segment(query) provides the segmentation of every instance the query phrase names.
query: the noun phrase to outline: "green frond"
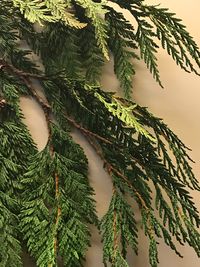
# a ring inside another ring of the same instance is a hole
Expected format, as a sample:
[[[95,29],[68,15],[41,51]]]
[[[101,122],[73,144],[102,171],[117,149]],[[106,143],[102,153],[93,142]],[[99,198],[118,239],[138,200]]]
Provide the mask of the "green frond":
[[[54,24],[50,24],[46,29],[42,36],[42,40],[45,40],[41,49],[41,58],[43,59],[45,58],[44,64],[46,68],[46,74],[51,75],[54,73],[64,73],[69,78],[78,78],[83,75],[82,72],[82,67],[80,59],[80,53],[78,43],[79,39],[77,30],[56,23]],[[62,35],[62,38],[59,36]],[[54,67],[51,66],[56,66]]]
[[[1,242],[0,249],[0,266],[22,267],[21,253],[22,253],[20,232],[18,227],[19,223],[20,201],[21,183],[20,179],[22,174],[24,173],[28,163],[27,156],[35,152],[35,147],[26,128],[21,121],[21,113],[19,109],[19,96],[15,87],[11,84],[1,75],[1,85],[4,101],[0,108],[1,113],[0,118],[0,196],[0,238]]]
[[[135,131],[143,135],[147,138],[152,141],[156,141],[155,140],[139,122],[134,116],[132,112],[136,106],[136,105],[126,107],[117,99],[113,97],[111,100],[112,101],[111,103],[107,102],[105,98],[103,96],[96,92],[95,95],[99,100],[99,101],[103,103],[106,108],[113,116],[118,118],[123,124],[124,122],[124,127],[131,128],[135,129]]]
[[[139,45],[141,58],[143,59],[147,66],[149,70],[152,74],[155,79],[160,85],[162,88],[158,67],[156,53],[157,55],[157,50],[158,46],[154,40],[156,35],[153,29],[152,25],[143,19],[136,17],[137,22],[138,26],[136,34],[136,41],[137,41]]]
[[[23,191],[23,205],[20,216],[21,224],[21,229],[30,252],[36,260],[38,266],[56,266],[57,258],[59,254],[63,259],[65,266],[82,266],[82,260],[84,259],[85,253],[90,242],[89,239],[90,235],[87,224],[88,223],[98,224],[98,220],[95,214],[95,207],[91,196],[93,193],[89,185],[86,177],[87,173],[87,160],[81,148],[75,144],[69,135],[56,126],[52,125],[52,138],[44,150],[32,157],[28,168],[22,179]],[[40,240],[40,244],[38,246],[38,240]]]
[[[162,86],[159,73],[157,61],[157,50],[159,46],[158,41],[161,43],[162,48],[166,50],[169,55],[171,56],[178,66],[188,72],[193,72],[199,76],[198,69],[200,65],[199,59],[200,53],[199,49],[197,45],[187,30],[181,19],[177,18],[175,13],[170,12],[168,8],[163,8],[158,5],[149,5],[142,3],[145,1],[128,1],[125,3],[122,1],[117,1],[113,0],[112,2],[116,3],[122,8],[128,9],[131,13],[137,22],[137,26],[136,37],[132,39],[137,41],[140,49],[140,54],[156,81]],[[193,60],[197,67],[194,66],[192,60]]]
[[[200,257],[200,216],[190,192],[191,189],[200,191],[199,183],[192,170],[192,160],[185,145],[168,127],[164,122],[133,101],[126,99],[130,96],[134,71],[134,59],[143,59],[155,79],[161,84],[157,60],[158,42],[167,51],[181,68],[198,74],[200,52],[198,47],[180,20],[174,14],[159,6],[145,5],[143,0],[112,1],[115,5],[130,12],[137,24],[135,29],[125,18],[123,13],[112,8],[105,1],[79,0],[72,1],[56,0],[2,1],[0,8],[0,55],[0,196],[0,266],[22,267],[22,240],[39,267],[55,267],[61,264],[67,267],[80,267],[84,265],[85,256],[91,241],[90,225],[97,227],[102,237],[103,251],[103,264],[115,267],[129,266],[127,258],[127,250],[131,249],[134,254],[138,254],[138,227],[133,207],[138,206],[142,229],[149,243],[149,263],[151,267],[159,267],[158,250],[160,238],[179,256],[183,257],[175,246],[189,244]],[[95,210],[94,191],[88,180],[88,160],[81,146],[75,143],[70,135],[71,127],[75,127],[84,137],[99,157],[100,163],[109,175],[113,186],[112,197],[107,211],[99,222]],[[23,122],[23,116],[19,103],[21,96],[34,98],[41,107],[48,127],[48,140],[44,149],[38,152],[28,130]],[[113,56],[115,73],[127,98],[118,97],[113,93],[100,89],[101,68],[110,52]],[[41,69],[32,61],[35,52],[39,58]],[[44,24],[40,32],[32,22],[39,22]],[[28,49],[22,49],[18,41],[28,44]],[[43,89],[44,97],[37,90],[38,86]]]
[[[60,20],[62,21],[68,26],[80,29],[85,27],[87,25],[86,23],[82,23],[79,21],[77,19],[72,12],[69,11],[74,9],[70,1],[60,0],[45,0],[45,3],[47,7],[51,12],[52,16],[58,20]]]
[[[167,50],[168,53],[182,69],[193,72],[198,74],[197,68],[195,68],[190,60],[190,58],[194,59],[194,63],[195,62],[199,68],[200,66],[200,51],[197,45],[191,36],[187,31],[185,25],[182,24],[182,20],[176,17],[174,13],[170,12],[168,8],[160,8],[157,6],[149,6],[145,5],[142,9],[146,12],[153,23],[156,27],[157,32],[156,33],[157,38],[161,41],[162,47]]]
[[[80,29],[86,26],[86,24],[84,23],[79,22],[75,17],[73,13],[71,12],[72,6],[69,1],[59,0],[43,0],[45,1],[35,0],[24,1],[18,0],[13,0],[13,2],[14,6],[19,8],[24,17],[33,23],[38,22],[42,25],[44,21],[45,22],[56,22],[61,20],[62,21],[68,26]]]
[[[188,233],[189,229],[189,225],[193,225],[193,230],[197,235],[197,241],[199,237],[193,223],[195,222],[199,226],[199,216],[193,202],[186,189],[183,190],[183,186],[180,181],[178,183],[179,178],[174,176],[173,179],[168,173],[166,169],[164,172],[164,166],[161,167],[159,157],[152,145],[152,151],[148,156],[147,153],[149,149],[142,151],[140,149],[140,145],[137,145],[132,142],[129,150],[123,153],[120,148],[117,151],[116,147],[101,144],[102,150],[102,155],[104,155],[105,166],[113,176],[113,184],[123,192],[124,196],[130,196],[137,202],[140,208],[145,233],[149,239],[149,257],[151,266],[157,266],[158,262],[157,241],[158,238],[163,238],[166,244],[174,250],[177,255],[181,256],[174,243],[172,236],[174,236],[180,244],[187,242],[191,244]],[[156,190],[156,204],[155,208],[151,197],[152,193],[148,185],[152,181]],[[190,224],[188,225],[184,223],[181,211],[182,209]],[[157,219],[154,214],[154,208],[159,210],[160,219]],[[148,139],[144,139],[145,146],[148,147]],[[166,192],[167,197],[162,194],[160,188]],[[174,211],[171,211],[171,206],[168,204],[170,200]],[[199,246],[197,248],[195,243],[194,249],[198,252]],[[148,170],[148,166],[151,166],[151,171]]]
[[[92,1],[93,0],[75,0],[75,2],[83,8],[85,9],[85,14],[91,21],[95,29],[95,32],[97,43],[100,48],[101,49],[104,56],[108,61],[109,59],[109,55],[107,45],[107,37],[108,39],[107,32],[107,26],[103,18],[104,15],[105,17],[106,9],[104,9],[104,2],[100,2],[100,3]]]
[[[0,21],[2,34],[0,36],[0,49],[1,57],[3,57],[5,59],[9,58],[9,57],[15,50],[15,44],[17,40],[16,28],[12,22],[9,17],[5,16],[5,15],[2,10],[0,13]]]
[[[140,51],[140,55],[141,59],[143,59],[147,66],[149,70],[155,79],[160,85],[162,87],[157,61],[157,52],[158,46],[155,40],[156,36],[155,29],[145,18],[149,14],[142,10],[142,1],[128,1],[124,2],[124,1],[113,0],[112,2],[116,3],[122,8],[124,8],[130,11],[137,23],[136,32],[133,31],[133,27],[131,27],[130,23],[124,20],[122,14],[120,19],[122,19],[125,28],[125,32],[129,30],[130,35],[124,36],[130,39],[134,45],[134,48],[138,47]],[[137,58],[135,52],[131,57]],[[117,28],[118,32],[122,25],[121,21],[121,26]],[[118,41],[119,43],[119,38],[116,38]],[[119,12],[115,12],[118,13],[119,18]],[[133,75],[133,70],[132,73]]]
[[[133,75],[135,74],[134,63],[131,61],[134,59],[139,59],[139,58],[135,51],[137,49],[137,45],[135,41],[134,42],[135,36],[134,29],[132,25],[125,19],[122,13],[116,12],[113,8],[107,7],[109,11],[106,15],[106,20],[109,26],[109,30],[108,35],[109,35],[108,44],[114,58],[114,70],[116,75],[120,82],[121,87],[123,90],[126,98],[130,98],[132,90],[133,84]]]
[[[163,162],[166,167],[172,175],[176,175],[184,184],[196,190],[200,190],[200,188],[197,180],[195,177],[191,167],[188,163],[192,161],[188,154],[188,149],[183,142],[179,139],[177,135],[172,132],[162,120],[153,116],[148,110],[137,105],[136,109],[138,112],[134,114],[136,115],[143,125],[143,123],[148,127],[152,127],[155,133],[157,139],[158,149],[159,155],[163,157]],[[168,148],[173,152],[177,166],[174,165],[173,160],[168,154]],[[169,144],[167,149],[166,142]]]
[[[110,204],[109,209],[105,216],[101,219],[101,230],[103,234],[104,253],[103,257],[104,263],[111,262],[113,266],[128,266],[126,259],[126,249],[129,244],[137,254],[137,245],[138,247],[137,238],[137,231],[136,222],[134,218],[134,214],[132,212],[131,206],[127,203],[122,194],[114,190],[114,192]],[[123,252],[120,251],[120,242],[124,243],[123,244]]]
[[[50,9],[46,6],[44,1],[41,2],[40,0],[30,0],[26,1],[18,0],[13,0],[13,2],[14,6],[19,8],[21,13],[23,14],[26,19],[33,23],[36,22],[40,22],[38,23],[42,24],[42,21],[54,22],[58,19],[52,16],[50,12]]]
[[[93,85],[99,85],[102,71],[102,67],[104,66],[104,60],[105,62],[104,56],[101,49],[99,47],[97,43],[97,41],[95,37],[95,28],[91,25],[89,25],[83,29],[80,34],[80,40],[79,38],[80,46],[80,51],[83,68],[83,70],[85,73],[85,77],[86,83]]]

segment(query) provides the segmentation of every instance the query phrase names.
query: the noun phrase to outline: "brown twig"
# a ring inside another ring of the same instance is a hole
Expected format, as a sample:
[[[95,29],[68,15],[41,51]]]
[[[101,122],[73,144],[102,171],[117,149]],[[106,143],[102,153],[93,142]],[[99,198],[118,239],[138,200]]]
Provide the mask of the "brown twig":
[[[20,70],[19,70],[12,65],[7,63],[7,62],[2,59],[0,59],[0,69],[4,69],[5,68],[20,78],[24,83],[28,89],[34,99],[39,103],[42,108],[44,112],[45,116],[48,126],[49,134],[49,138],[47,139],[50,139],[51,134],[51,130],[50,125],[51,121],[50,116],[51,108],[49,104],[43,100],[43,98],[39,96],[34,88],[30,79],[30,75]],[[37,79],[39,77],[38,75]],[[36,79],[36,76],[35,77]]]
[[[37,101],[41,106],[46,114],[50,109],[50,105],[41,98],[37,93],[30,80],[31,77],[37,78],[41,78],[41,76],[36,74],[37,75],[33,74],[26,73],[16,68],[12,65],[8,63],[2,59],[0,59],[0,69],[6,69],[6,70],[11,72],[17,76],[22,80],[29,90],[31,94]]]
[[[137,196],[140,200],[142,206],[147,208],[145,203],[141,196],[140,195],[135,189],[127,178],[120,172],[109,163],[105,160],[101,152],[97,147],[96,144],[92,143],[92,139],[87,137],[94,137],[99,140],[107,144],[109,144],[113,145],[113,143],[109,140],[97,134],[92,132],[78,124],[77,122],[68,116],[68,115],[64,114],[65,118],[75,127],[81,131],[86,137],[89,141],[89,142],[95,149],[97,153],[101,158],[104,162],[105,167],[106,165],[107,172],[110,174],[112,172],[116,174],[124,180],[125,180],[128,185],[132,188]],[[13,66],[7,64],[6,66],[7,66],[17,75],[18,75],[25,84],[33,96],[41,106],[42,107],[49,126],[50,120],[49,113],[51,109],[50,105],[41,98],[37,93],[31,83],[29,78],[22,74],[25,74]],[[144,167],[138,160],[133,157],[131,158],[137,163],[144,169]],[[49,136],[50,134],[50,126],[49,128]],[[1,60],[0,59],[0,64],[2,64]]]
[[[140,201],[141,206],[147,210],[149,210],[149,209],[146,204],[142,197],[133,186],[129,180],[128,180],[126,176],[122,174],[122,173],[106,160],[101,150],[90,137],[86,136],[87,139],[90,144],[95,150],[97,154],[102,160],[104,164],[104,167],[110,176],[112,173],[118,176],[123,179],[134,192],[136,196],[137,196]]]
[[[22,80],[29,90],[31,94],[41,106],[45,114],[47,121],[50,121],[49,117],[49,113],[51,110],[51,109],[50,105],[46,102],[45,103],[44,99],[39,96],[34,88],[31,83],[30,78],[44,78],[46,77],[42,76],[36,74],[26,73],[14,67],[13,65],[9,64],[3,60],[1,58],[0,60],[0,69],[6,68],[7,69],[16,75]],[[95,133],[90,131],[77,123],[76,121],[71,118],[66,114],[64,114],[64,117],[76,128],[85,134],[92,136],[98,139],[103,142],[108,144],[112,144],[112,142],[105,138]]]
[[[33,73],[23,72],[25,71],[20,70],[4,60],[5,59],[0,58],[0,70],[5,68],[8,71],[17,74],[19,76],[21,76],[31,78],[43,80],[48,80],[56,77],[65,73],[66,72],[65,69],[62,70],[58,72],[51,75],[49,75]]]
[[[39,96],[37,92],[33,86],[29,78],[27,77],[21,76],[23,77],[20,77],[25,84],[34,99],[36,100],[43,110],[47,123],[48,131],[49,132],[48,141],[51,139],[51,121],[52,123],[50,115],[51,113],[51,106],[40,96]]]
[[[19,76],[22,77],[30,78],[41,79],[45,80],[49,78],[48,77],[43,75],[31,73],[28,73],[18,69],[11,64],[10,64],[4,60],[5,59],[0,58],[0,69],[3,70],[1,69],[6,69],[10,72],[14,73]]]
[[[109,140],[93,132],[92,132],[78,124],[77,122],[65,114],[66,115],[64,115],[67,120],[76,128],[82,132],[87,136],[87,135],[92,136],[103,142],[107,144],[112,144],[110,145],[114,144]]]
[[[36,74],[26,73],[18,69],[12,65],[8,63],[2,59],[0,59],[0,69],[4,69],[5,68],[9,71],[13,73],[17,76],[22,80],[29,90],[31,94],[41,106],[44,112],[47,122],[51,122],[50,121],[49,113],[52,112],[51,107],[45,100],[38,95],[30,80],[30,78],[36,78],[41,79],[46,77],[44,76],[38,75]],[[114,144],[109,140],[95,133],[90,131],[77,123],[74,119],[70,118],[65,112],[64,116],[72,125],[83,133],[87,135],[92,136],[101,141],[107,144]],[[49,130],[50,132],[50,127]]]

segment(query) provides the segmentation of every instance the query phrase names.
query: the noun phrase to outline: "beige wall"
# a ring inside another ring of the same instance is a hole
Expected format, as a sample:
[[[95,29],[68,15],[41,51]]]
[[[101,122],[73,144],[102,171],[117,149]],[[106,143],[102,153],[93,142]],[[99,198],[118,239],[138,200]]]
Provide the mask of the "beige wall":
[[[164,118],[165,122],[177,133],[188,146],[192,148],[191,156],[196,162],[194,169],[196,176],[200,178],[200,107],[199,103],[200,97],[200,78],[192,74],[188,74],[181,70],[179,70],[166,53],[160,50],[159,55],[159,64],[161,76],[165,89],[161,89],[155,82],[150,75],[143,64],[137,64],[137,74],[134,79],[133,83],[134,89],[133,96],[136,101],[141,104],[148,107],[155,114],[160,117]],[[110,179],[102,169],[102,164],[83,138],[81,138],[75,131],[74,135],[75,139],[85,147],[90,163],[90,180],[96,191],[97,207],[100,217],[104,214],[107,208],[107,204],[110,198],[111,190]],[[150,1],[147,3],[162,3],[162,6],[168,7],[175,12],[179,17],[183,18],[184,22],[200,47],[200,19],[199,14],[200,8],[200,4],[199,0],[194,0],[190,1],[186,0],[170,0]],[[22,106],[26,115],[26,121],[40,149],[46,144],[47,135],[44,119],[41,118],[42,113],[36,103],[26,99],[22,99]],[[200,261],[192,250],[187,246],[181,249],[185,259],[180,259],[161,242],[160,249],[160,262],[159,267],[200,267]],[[86,267],[99,267],[103,266],[100,239],[95,231],[92,240],[93,247],[88,250]],[[145,238],[141,234],[140,241],[140,253],[138,258],[130,256],[130,267],[148,267],[148,257],[147,246]],[[115,78],[110,67],[110,62],[104,71],[102,83],[106,87],[112,89],[118,89],[119,84]],[[197,206],[200,211],[200,194],[193,192]],[[28,262],[24,266],[30,267],[32,263]]]

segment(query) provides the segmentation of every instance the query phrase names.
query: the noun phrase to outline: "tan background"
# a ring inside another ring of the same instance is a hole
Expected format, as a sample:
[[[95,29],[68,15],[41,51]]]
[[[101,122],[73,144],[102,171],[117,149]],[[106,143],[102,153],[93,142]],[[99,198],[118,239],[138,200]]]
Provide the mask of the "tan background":
[[[200,178],[200,107],[199,103],[200,95],[200,78],[192,74],[188,74],[177,68],[175,64],[162,49],[159,52],[159,65],[161,76],[165,89],[160,89],[146,69],[144,64],[137,64],[137,74],[134,79],[133,84],[134,89],[133,96],[136,102],[148,107],[157,116],[164,118],[165,122],[169,125],[192,150],[191,155],[196,162],[194,169],[196,176]],[[86,141],[75,132],[74,135],[75,139],[84,146],[90,162],[90,176],[91,184],[95,187],[96,193],[97,207],[100,217],[106,211],[111,192],[111,186],[109,178],[102,169],[102,164],[91,148],[87,145]],[[200,47],[200,0],[176,0],[168,0],[154,1],[150,0],[145,3],[161,3],[163,7],[168,7],[177,14],[177,16],[182,18],[189,31],[195,38],[196,41]],[[47,136],[46,127],[43,115],[40,109],[35,102],[27,99],[22,99],[22,107],[26,116],[26,121],[39,148],[42,149],[46,142]],[[187,246],[180,248],[185,259],[180,259],[161,242],[159,251],[160,253],[160,262],[159,267],[200,267],[200,261],[192,250]],[[100,239],[95,231],[92,240],[92,248],[88,250],[86,267],[103,267]],[[139,257],[129,256],[130,267],[149,267],[148,254],[146,241],[141,233],[140,240],[140,246]],[[111,66],[111,61],[105,68],[102,80],[104,87],[112,90],[118,90],[119,85],[113,74]],[[200,211],[200,194],[196,192],[192,192],[197,206]],[[25,267],[29,267],[34,266],[26,257]]]

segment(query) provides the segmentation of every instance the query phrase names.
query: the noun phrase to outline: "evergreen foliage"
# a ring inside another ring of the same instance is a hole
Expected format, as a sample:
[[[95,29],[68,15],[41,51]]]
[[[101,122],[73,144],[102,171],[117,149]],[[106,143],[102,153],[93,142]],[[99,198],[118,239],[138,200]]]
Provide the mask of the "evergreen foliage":
[[[167,9],[156,6],[147,5],[141,0],[111,0],[116,7],[129,10],[137,23],[135,29],[122,13],[105,1],[79,0],[29,0],[25,1],[11,0],[1,2],[0,11],[0,143],[0,266],[23,266],[21,255],[23,246],[27,247],[37,266],[44,267],[64,266],[69,267],[84,266],[85,255],[90,243],[90,225],[95,225],[102,235],[103,251],[102,263],[116,267],[128,267],[127,250],[130,246],[134,253],[138,254],[138,227],[131,203],[137,203],[141,216],[142,228],[149,241],[149,262],[152,267],[158,267],[158,239],[163,238],[165,242],[177,255],[182,256],[176,247],[175,240],[182,245],[188,243],[200,257],[200,217],[188,190],[200,190],[199,184],[193,173],[187,147],[183,143],[168,127],[164,122],[130,99],[133,76],[135,72],[133,60],[143,60],[156,80],[161,85],[157,61],[157,50],[160,44],[183,70],[197,74],[200,64],[200,52],[195,42],[179,19]],[[99,219],[95,210],[94,193],[88,181],[88,162],[83,150],[71,137],[71,125],[82,133],[99,156],[105,169],[110,175],[113,185],[112,197],[107,213]],[[43,151],[38,151],[24,122],[19,103],[21,96],[32,97],[37,101],[43,110],[48,126],[48,141]],[[124,92],[125,98],[120,98],[112,92],[105,92],[100,88],[101,68],[112,55],[114,59],[114,70]],[[37,54],[41,60],[42,68],[37,67],[28,56],[33,53]],[[42,86],[46,99],[38,95],[35,85],[36,80]],[[26,42],[30,48],[25,50],[19,45],[19,41]],[[35,28],[34,22],[40,22],[40,31]]]
[[[89,244],[89,239],[90,235],[87,223],[98,224],[98,220],[95,214],[95,210],[92,198],[91,199],[92,191],[87,181],[87,160],[82,150],[78,145],[74,143],[69,135],[61,129],[54,125],[51,125],[52,137],[44,150],[36,154],[31,158],[29,166],[21,181],[24,192],[22,195],[22,207],[20,215],[20,223],[23,236],[27,241],[28,249],[35,258],[38,266],[55,266],[57,261],[57,256],[61,254],[65,266],[81,266],[81,260],[84,258],[85,252]]]
[[[0,251],[0,260],[1,266],[22,266],[21,257],[21,241],[19,225],[19,217],[21,202],[21,189],[22,191],[21,177],[26,170],[29,163],[27,159],[30,155],[36,152],[36,149],[26,128],[22,122],[22,116],[19,109],[19,95],[16,87],[9,77],[1,73],[1,86],[4,97],[1,101],[0,107],[1,111],[0,120],[0,144],[1,148],[0,157],[1,158],[0,165],[0,174],[1,178],[0,187],[0,238],[1,242]]]

